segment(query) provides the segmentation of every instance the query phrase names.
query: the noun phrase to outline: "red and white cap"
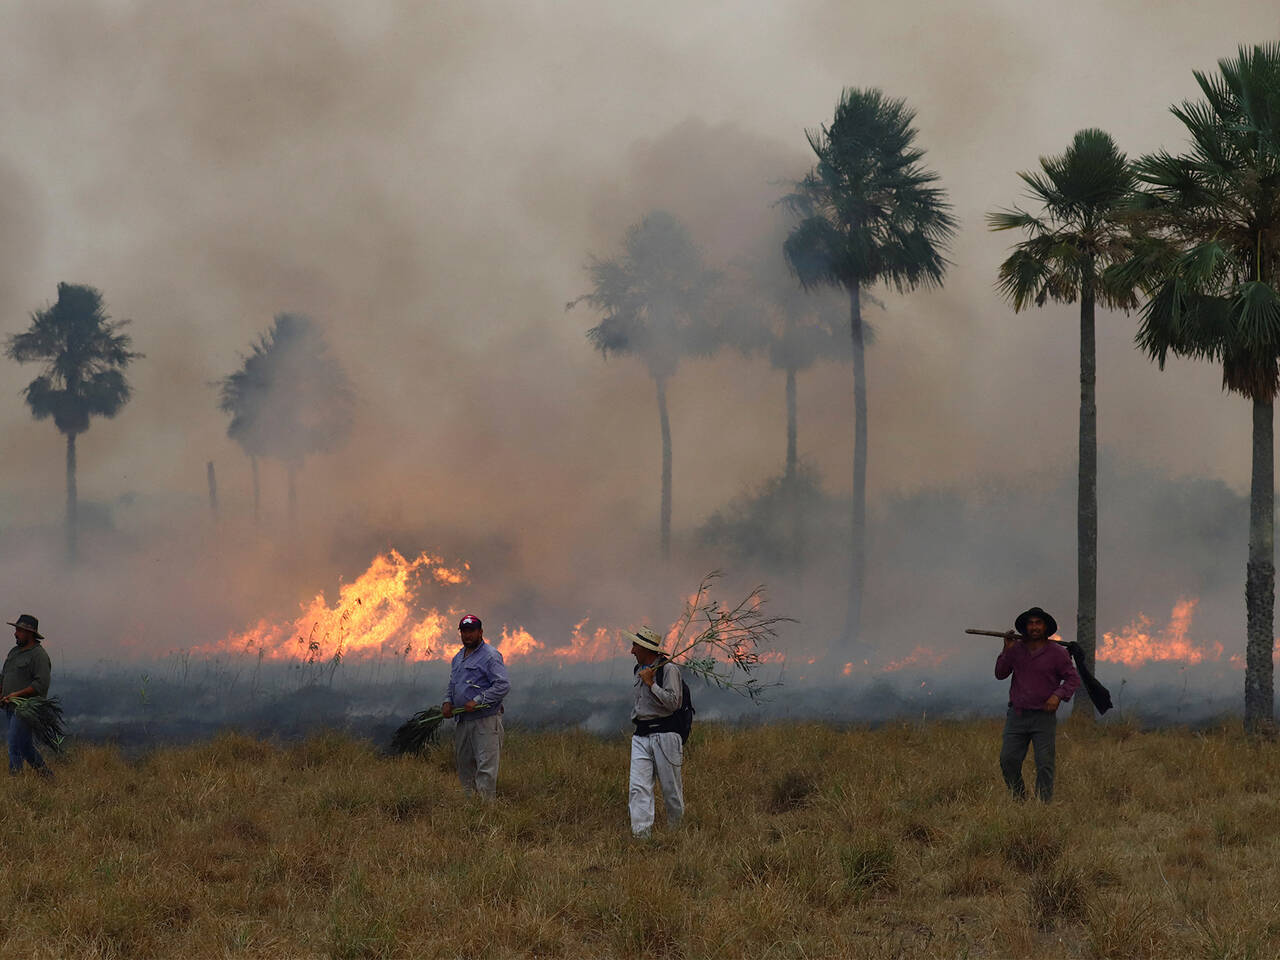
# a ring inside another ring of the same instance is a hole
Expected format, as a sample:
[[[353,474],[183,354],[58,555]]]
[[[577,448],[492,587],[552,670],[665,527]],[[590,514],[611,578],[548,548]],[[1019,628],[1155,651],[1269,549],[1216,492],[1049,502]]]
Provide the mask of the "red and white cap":
[[[482,623],[479,617],[468,614],[462,618],[459,624],[459,630],[472,629],[478,629],[482,628]]]

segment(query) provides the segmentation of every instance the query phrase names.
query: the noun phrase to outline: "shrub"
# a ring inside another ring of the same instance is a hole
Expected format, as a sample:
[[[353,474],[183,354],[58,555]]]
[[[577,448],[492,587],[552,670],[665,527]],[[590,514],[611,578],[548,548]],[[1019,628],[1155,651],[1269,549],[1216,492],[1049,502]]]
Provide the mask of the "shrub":
[[[846,890],[854,893],[871,891],[892,886],[895,855],[893,847],[881,839],[870,839],[842,847],[839,854]]]

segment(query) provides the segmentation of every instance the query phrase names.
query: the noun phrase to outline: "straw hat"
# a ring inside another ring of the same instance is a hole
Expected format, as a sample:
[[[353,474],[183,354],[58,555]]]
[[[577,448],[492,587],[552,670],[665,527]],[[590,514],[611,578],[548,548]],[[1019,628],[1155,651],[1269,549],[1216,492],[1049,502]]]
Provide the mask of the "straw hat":
[[[658,653],[662,652],[663,637],[650,627],[644,626],[634,632],[626,634],[633,642],[648,650]]]

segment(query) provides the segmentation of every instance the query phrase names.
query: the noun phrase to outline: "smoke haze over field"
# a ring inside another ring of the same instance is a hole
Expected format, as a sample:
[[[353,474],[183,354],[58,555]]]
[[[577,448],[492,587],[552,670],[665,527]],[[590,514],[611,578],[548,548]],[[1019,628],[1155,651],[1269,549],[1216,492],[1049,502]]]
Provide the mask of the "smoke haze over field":
[[[669,387],[674,443],[674,563],[656,567],[659,443],[653,385],[637,360],[599,357],[583,336],[597,317],[563,305],[587,289],[586,256],[616,254],[626,227],[656,208],[681,217],[713,267],[756,255],[781,215],[772,202],[812,164],[803,131],[828,121],[843,86],[878,86],[916,109],[918,136],[962,223],[944,289],[901,296],[877,289],[885,308],[869,307],[870,488],[873,522],[866,633],[883,651],[971,626],[1001,626],[1031,602],[1051,607],[1067,632],[1074,621],[1074,471],[1078,387],[1076,307],[1052,306],[1016,317],[992,289],[1011,236],[986,231],[985,212],[1023,200],[1017,172],[1064,148],[1079,127],[1104,127],[1130,155],[1184,142],[1168,105],[1197,94],[1192,75],[1244,44],[1273,40],[1280,20],[1266,5],[1237,0],[1209,7],[994,0],[947,9],[936,4],[758,3],[387,3],[115,0],[62,4],[17,0],[0,7],[1,113],[8,149],[0,161],[0,329],[14,334],[64,281],[96,285],[146,357],[130,369],[136,395],[115,420],[96,421],[79,443],[85,559],[74,578],[59,567],[63,440],[48,423],[33,423],[18,393],[35,371],[11,364],[0,420],[9,457],[0,499],[6,606],[39,614],[67,657],[153,654],[216,641],[260,618],[288,619],[300,600],[350,579],[387,546],[471,561],[472,585],[446,599],[558,641],[581,616],[619,625],[676,617],[679,597],[724,556],[700,544],[696,530],[714,512],[783,469],[783,375],[760,356],[685,360]],[[1222,394],[1214,367],[1176,362],[1163,374],[1132,348],[1133,318],[1099,312],[1100,630],[1118,630],[1141,610],[1159,620],[1181,595],[1203,596],[1195,624],[1240,651],[1250,408]],[[301,530],[287,532],[283,467],[263,462],[264,525],[253,529],[248,461],[229,438],[214,388],[279,312],[304,312],[322,324],[355,389],[355,430],[339,450],[309,459],[299,476]],[[800,451],[832,495],[848,496],[852,439],[849,369],[833,362],[800,376]],[[725,569],[730,588],[777,579],[776,611],[803,621],[787,639],[821,651],[844,615],[843,554],[834,547],[802,580],[745,565]],[[222,515],[212,522],[204,487],[206,461],[216,463]]]

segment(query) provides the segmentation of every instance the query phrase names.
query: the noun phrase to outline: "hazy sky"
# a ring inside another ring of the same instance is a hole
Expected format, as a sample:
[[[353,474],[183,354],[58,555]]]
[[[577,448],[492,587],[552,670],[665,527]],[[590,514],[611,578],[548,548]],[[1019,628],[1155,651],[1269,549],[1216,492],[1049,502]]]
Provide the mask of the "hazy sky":
[[[1265,4],[1056,3],[1014,0],[962,4],[486,2],[32,2],[0,4],[0,123],[0,329],[12,334],[67,281],[99,286],[113,316],[133,320],[135,398],[115,421],[96,421],[80,443],[81,497],[106,504],[133,495],[116,519],[141,544],[172,534],[172,522],[143,516],[203,515],[205,461],[216,461],[224,512],[243,517],[249,502],[248,463],[227,437],[212,387],[279,311],[306,311],[326,325],[359,395],[358,431],[341,450],[307,463],[299,488],[309,525],[354,546],[336,562],[350,564],[390,530],[439,537],[461,555],[501,548],[538,590],[570,590],[586,569],[612,583],[607,559],[653,548],[660,452],[652,385],[640,364],[596,355],[583,336],[593,316],[563,305],[586,288],[585,257],[616,251],[625,227],[656,207],[680,215],[713,263],[737,256],[772,220],[781,180],[801,176],[812,162],[803,132],[829,119],[843,86],[876,86],[916,108],[918,140],[949,193],[961,224],[944,289],[903,296],[877,291],[886,308],[867,311],[879,334],[869,360],[871,498],[1073,473],[1079,334],[1071,306],[1014,315],[991,286],[1012,236],[988,233],[984,213],[1022,199],[1017,172],[1064,148],[1078,128],[1102,126],[1131,154],[1183,143],[1169,104],[1196,94],[1192,69],[1210,70],[1239,44],[1275,40],[1280,17]],[[1218,478],[1243,491],[1249,473],[1249,406],[1221,393],[1215,369],[1177,362],[1163,374],[1132,349],[1133,318],[1099,315],[1099,440],[1112,455],[1167,475]],[[784,446],[783,377],[764,362],[728,357],[685,363],[672,385],[676,530],[691,528],[732,497],[780,470]],[[18,393],[35,372],[4,361],[10,391],[0,415],[10,467],[0,488],[0,529],[56,532],[62,509],[62,439],[50,424],[31,422]],[[832,490],[848,490],[851,425],[849,371],[832,363],[800,379],[800,446]],[[283,473],[268,465],[263,492],[274,518],[283,514]],[[247,616],[266,591],[243,595],[228,587],[229,619]],[[1073,593],[1071,564],[1049,574],[1063,598]],[[132,580],[102,591],[127,606]]]

